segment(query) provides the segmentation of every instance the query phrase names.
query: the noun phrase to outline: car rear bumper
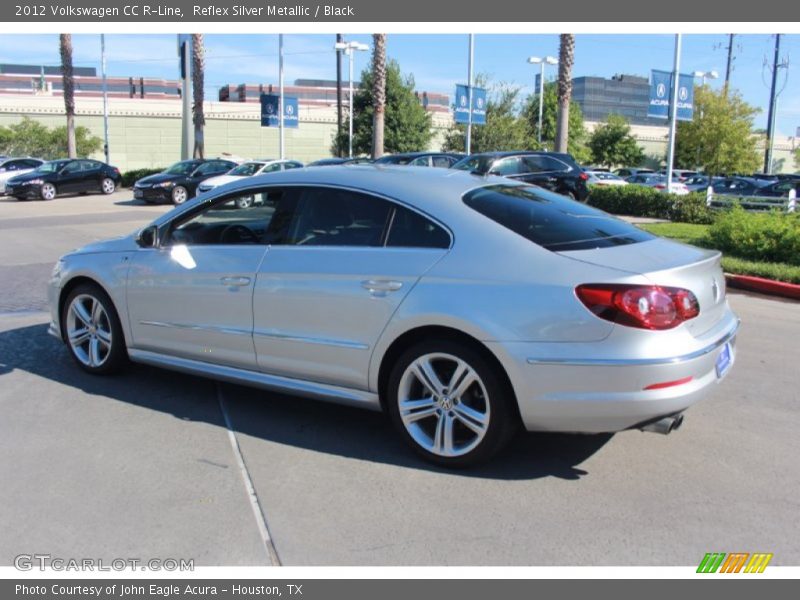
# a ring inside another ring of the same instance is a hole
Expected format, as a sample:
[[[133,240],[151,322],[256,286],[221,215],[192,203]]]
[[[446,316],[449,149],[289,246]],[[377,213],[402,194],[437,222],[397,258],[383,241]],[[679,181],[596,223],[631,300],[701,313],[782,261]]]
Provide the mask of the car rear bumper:
[[[487,344],[504,363],[514,388],[525,428],[532,431],[552,431],[594,433],[621,431],[656,418],[681,412],[708,395],[729,372],[736,355],[735,345],[739,321],[731,312],[714,332],[713,339],[681,355],[648,358],[610,359],[599,353],[589,356],[576,354],[572,357],[562,356],[550,358],[541,354],[546,344],[504,343]],[[726,346],[730,351],[730,365],[720,377],[717,372],[717,359]],[[586,345],[576,345],[576,352],[586,349]]]

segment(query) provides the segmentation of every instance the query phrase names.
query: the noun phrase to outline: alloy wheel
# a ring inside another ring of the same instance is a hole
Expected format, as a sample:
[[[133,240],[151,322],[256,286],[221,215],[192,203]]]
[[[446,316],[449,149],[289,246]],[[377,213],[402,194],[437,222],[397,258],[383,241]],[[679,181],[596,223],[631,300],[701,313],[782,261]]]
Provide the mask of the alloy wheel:
[[[186,189],[182,186],[178,186],[173,189],[172,195],[172,200],[175,205],[183,204],[188,198],[188,193]]]
[[[105,178],[102,182],[102,190],[104,194],[111,194],[116,190],[116,185],[114,181],[110,178]]]
[[[51,200],[55,198],[56,194],[56,189],[54,185],[50,183],[44,183],[41,188],[41,195],[44,200]]]
[[[449,458],[462,456],[472,451],[482,442],[488,431],[491,417],[489,397],[486,388],[477,371],[461,358],[447,353],[430,353],[420,356],[409,364],[400,380],[397,399],[400,418],[404,427],[415,443],[425,450],[437,456]]]
[[[75,357],[85,366],[93,368],[102,367],[109,357],[112,349],[113,338],[111,322],[105,308],[99,300],[90,294],[80,294],[73,299],[69,306],[66,316],[66,336]]]

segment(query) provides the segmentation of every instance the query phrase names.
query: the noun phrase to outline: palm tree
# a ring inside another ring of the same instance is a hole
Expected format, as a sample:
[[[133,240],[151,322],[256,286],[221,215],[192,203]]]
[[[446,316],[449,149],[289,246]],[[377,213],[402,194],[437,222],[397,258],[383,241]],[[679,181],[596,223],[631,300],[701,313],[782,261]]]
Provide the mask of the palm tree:
[[[386,34],[373,34],[374,43],[373,48],[373,110],[373,130],[372,153],[373,160],[380,157],[384,154],[384,131],[386,96]]]
[[[77,154],[74,119],[75,115],[74,84],[74,78],[72,56],[72,47],[71,34],[60,34],[60,50],[63,85],[63,93],[67,123],[67,152],[69,158],[76,158]]]
[[[560,34],[558,85],[558,107],[557,128],[555,144],[555,152],[567,152],[569,133],[569,112],[572,90],[572,70],[574,59],[575,38],[573,34]]]
[[[204,34],[192,34],[192,66],[193,100],[194,146],[194,150],[193,154],[194,158],[204,158],[204,129],[205,121],[203,105],[204,95]]]

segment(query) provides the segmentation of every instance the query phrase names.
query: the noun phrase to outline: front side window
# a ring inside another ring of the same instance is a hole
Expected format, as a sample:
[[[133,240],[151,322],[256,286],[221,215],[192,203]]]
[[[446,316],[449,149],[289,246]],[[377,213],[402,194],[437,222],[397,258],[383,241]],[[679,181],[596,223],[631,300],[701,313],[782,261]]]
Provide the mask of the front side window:
[[[557,194],[535,187],[507,185],[493,185],[473,190],[464,195],[463,200],[466,205],[509,230],[553,252],[590,249],[630,244],[655,239],[652,235],[605,213]]]
[[[504,176],[519,174],[521,172],[520,167],[520,159],[517,157],[511,157],[509,158],[505,158],[495,162],[491,169],[490,174]]]
[[[391,204],[383,200],[353,191],[330,188],[305,188],[300,194],[294,216],[290,225],[286,242],[291,245],[306,246],[380,246],[383,240],[383,236],[392,208]]]
[[[415,166],[428,167],[429,165],[429,157],[425,156],[424,156],[414,159],[410,164],[410,166]]]
[[[172,225],[168,234],[168,244],[203,245],[265,244],[283,242],[288,221],[283,215],[285,200],[288,195],[283,190],[269,189],[242,191],[233,196],[225,197]]]
[[[569,166],[563,162],[552,157],[540,155],[525,156],[523,159],[528,172],[534,173],[547,172],[565,172],[570,170]]]

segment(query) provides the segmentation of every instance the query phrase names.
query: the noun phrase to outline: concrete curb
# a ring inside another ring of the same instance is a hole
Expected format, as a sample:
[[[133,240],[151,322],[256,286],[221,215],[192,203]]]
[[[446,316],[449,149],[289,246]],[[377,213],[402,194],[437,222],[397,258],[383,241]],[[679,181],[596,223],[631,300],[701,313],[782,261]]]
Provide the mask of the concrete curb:
[[[768,279],[753,276],[726,274],[726,279],[728,287],[735,288],[788,298],[796,300],[800,300],[800,285]]]

